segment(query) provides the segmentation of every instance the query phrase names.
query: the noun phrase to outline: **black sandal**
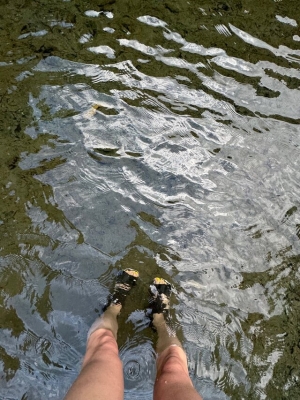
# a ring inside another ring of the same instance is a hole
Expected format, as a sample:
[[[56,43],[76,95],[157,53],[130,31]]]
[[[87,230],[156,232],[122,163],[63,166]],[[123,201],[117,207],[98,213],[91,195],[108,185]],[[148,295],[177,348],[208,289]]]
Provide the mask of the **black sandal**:
[[[116,281],[114,288],[114,292],[108,296],[108,301],[103,308],[104,312],[110,305],[115,304],[119,304],[124,305],[126,297],[132,288],[136,283],[136,282],[139,277],[139,272],[133,269],[128,268],[123,270],[122,270],[117,274]]]
[[[157,313],[163,313],[167,315],[170,308],[170,297],[172,290],[171,284],[163,278],[156,277],[153,281],[149,288],[151,297],[149,304],[152,310],[152,314]]]

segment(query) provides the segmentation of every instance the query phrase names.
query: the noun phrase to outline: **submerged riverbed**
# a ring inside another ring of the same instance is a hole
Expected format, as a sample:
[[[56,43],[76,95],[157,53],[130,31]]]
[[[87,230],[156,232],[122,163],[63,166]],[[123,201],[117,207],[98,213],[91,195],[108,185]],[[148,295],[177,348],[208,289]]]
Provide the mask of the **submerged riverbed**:
[[[298,399],[300,368],[300,286],[299,282],[300,196],[299,148],[300,142],[300,14],[297,0],[229,1],[142,1],[138,0],[46,1],[15,0],[7,4],[1,3],[0,96],[1,113],[0,156],[1,207],[0,216],[0,399],[62,399],[78,373],[85,348],[87,330],[103,307],[117,271],[129,267],[139,270],[141,279],[128,301],[120,318],[119,346],[124,368],[126,399],[151,399],[155,374],[155,335],[145,314],[148,304],[148,287],[154,276],[161,276],[173,284],[174,323],[187,352],[191,378],[204,399]]]

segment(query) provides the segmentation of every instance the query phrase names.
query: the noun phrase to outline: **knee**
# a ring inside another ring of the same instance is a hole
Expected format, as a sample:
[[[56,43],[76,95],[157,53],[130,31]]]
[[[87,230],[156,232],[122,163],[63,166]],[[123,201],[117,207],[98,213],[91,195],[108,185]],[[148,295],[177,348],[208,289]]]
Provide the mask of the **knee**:
[[[106,329],[99,329],[92,334],[88,340],[86,354],[84,360],[84,364],[85,364],[91,361],[100,361],[103,359],[119,359],[118,352],[118,346],[116,341],[112,332]]]
[[[88,342],[87,347],[87,348],[91,347],[95,351],[100,349],[114,352],[118,353],[118,346],[115,338],[113,334],[110,330],[104,329],[99,329],[92,334]]]
[[[179,373],[181,374],[184,372],[187,376],[188,374],[187,359],[184,351],[181,347],[175,346],[171,346],[164,351],[159,357],[157,363],[157,367],[158,375],[166,374],[170,374],[175,375]]]

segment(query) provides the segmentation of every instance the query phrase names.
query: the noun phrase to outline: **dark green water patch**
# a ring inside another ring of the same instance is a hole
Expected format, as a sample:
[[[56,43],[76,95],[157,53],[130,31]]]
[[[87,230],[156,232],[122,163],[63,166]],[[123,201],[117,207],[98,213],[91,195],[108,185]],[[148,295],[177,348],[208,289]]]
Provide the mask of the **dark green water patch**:
[[[271,270],[261,273],[243,273],[243,280],[241,284],[241,288],[250,287],[254,284],[261,284],[272,300],[272,308],[275,309],[277,302],[281,303],[281,312],[275,312],[270,318],[266,318],[262,315],[258,314],[250,314],[248,318],[243,322],[242,326],[244,331],[251,339],[254,345],[251,357],[259,359],[263,362],[256,366],[251,363],[246,365],[249,376],[258,381],[260,377],[268,374],[266,366],[270,361],[269,368],[272,368],[272,378],[269,382],[266,388],[266,393],[269,398],[280,398],[284,399],[293,398],[298,398],[300,393],[297,382],[300,371],[299,367],[300,353],[299,339],[300,335],[299,326],[300,298],[299,294],[300,284],[298,275],[300,258],[297,256],[288,259]],[[275,365],[272,361],[272,356],[279,357]]]

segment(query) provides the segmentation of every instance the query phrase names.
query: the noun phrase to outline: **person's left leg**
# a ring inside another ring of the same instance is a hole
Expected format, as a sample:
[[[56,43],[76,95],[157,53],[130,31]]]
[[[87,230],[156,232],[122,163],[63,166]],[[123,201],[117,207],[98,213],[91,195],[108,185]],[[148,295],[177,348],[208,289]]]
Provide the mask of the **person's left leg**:
[[[89,330],[86,353],[84,357],[81,371],[78,377],[71,387],[64,400],[122,400],[124,396],[124,383],[122,362],[119,357],[118,347],[116,342],[118,327],[117,317],[127,296],[131,289],[135,284],[139,276],[138,271],[129,268],[119,272],[117,276],[114,292],[108,299],[109,305],[106,310],[94,323]]]
[[[117,319],[127,295],[135,284],[139,276],[138,271],[128,268],[118,273],[114,291],[108,298],[109,305],[101,316],[94,322],[89,331],[86,352],[84,357],[81,371],[78,377],[71,387],[64,400],[112,400],[122,400],[124,397],[124,388],[123,367],[119,355],[117,340],[118,324]]]
[[[124,392],[124,384],[122,363],[120,359],[116,340],[118,327],[117,317],[122,307],[120,304],[111,304],[99,319],[98,318],[92,326],[89,332],[86,352],[83,362],[81,371],[78,377],[71,387],[65,398],[65,400],[123,400]]]

